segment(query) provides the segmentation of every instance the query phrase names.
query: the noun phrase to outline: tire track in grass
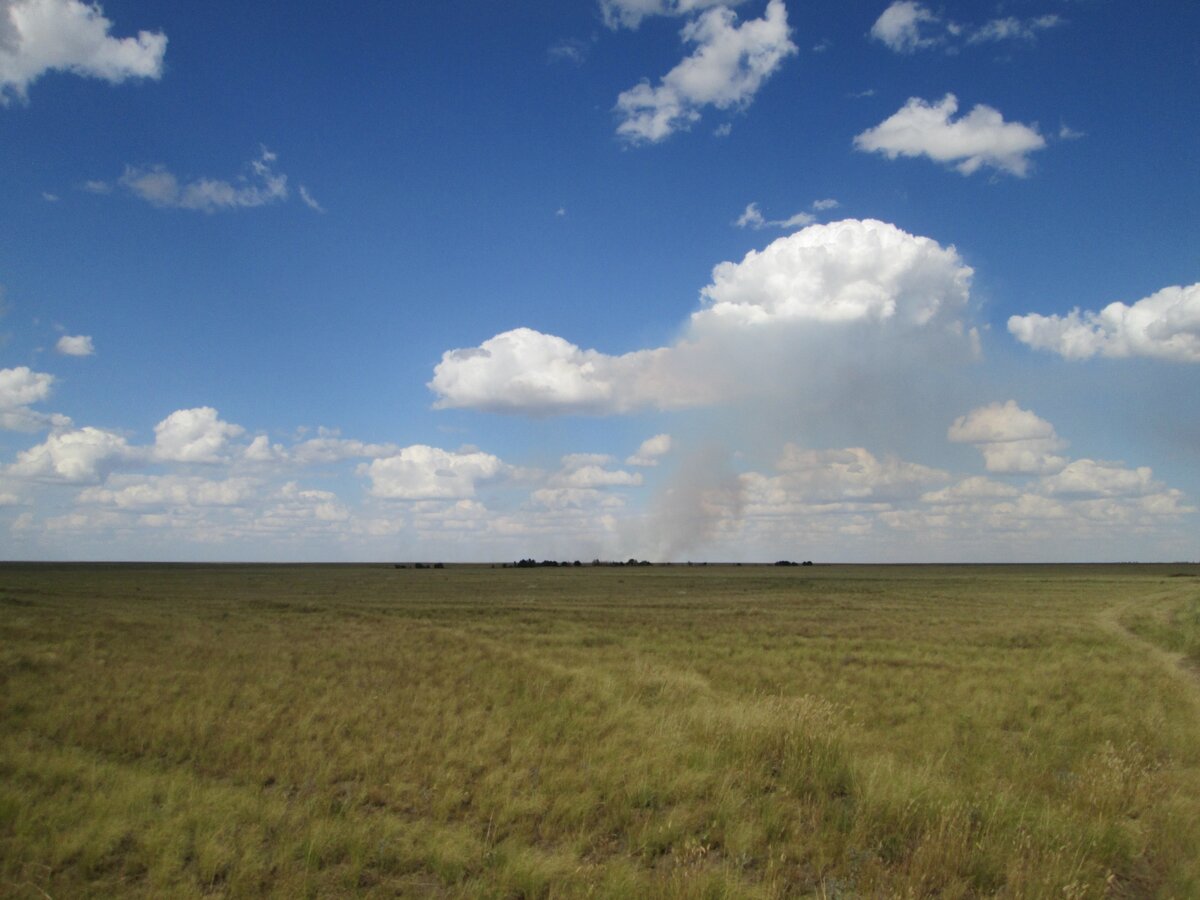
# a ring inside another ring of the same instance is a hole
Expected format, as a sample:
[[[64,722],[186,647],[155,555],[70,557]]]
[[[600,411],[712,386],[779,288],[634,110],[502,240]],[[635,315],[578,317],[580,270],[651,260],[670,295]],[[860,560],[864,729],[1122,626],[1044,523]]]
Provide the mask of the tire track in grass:
[[[1183,653],[1170,650],[1136,633],[1123,624],[1122,620],[1126,614],[1136,608],[1168,601],[1184,601],[1192,595],[1187,589],[1173,588],[1137,597],[1129,598],[1105,609],[1096,615],[1095,622],[1104,630],[1141,651],[1168,672],[1186,688],[1186,693],[1196,710],[1200,714],[1200,668]]]

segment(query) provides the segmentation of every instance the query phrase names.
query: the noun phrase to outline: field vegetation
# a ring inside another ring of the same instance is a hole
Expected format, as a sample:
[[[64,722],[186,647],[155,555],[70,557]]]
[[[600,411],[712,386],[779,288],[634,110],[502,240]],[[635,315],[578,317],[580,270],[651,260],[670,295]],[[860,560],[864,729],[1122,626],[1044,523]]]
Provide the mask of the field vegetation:
[[[753,897],[1200,897],[1200,686],[1183,663],[1200,660],[1200,566],[929,567],[490,567],[16,565],[0,565],[0,895],[18,897],[116,896]]]

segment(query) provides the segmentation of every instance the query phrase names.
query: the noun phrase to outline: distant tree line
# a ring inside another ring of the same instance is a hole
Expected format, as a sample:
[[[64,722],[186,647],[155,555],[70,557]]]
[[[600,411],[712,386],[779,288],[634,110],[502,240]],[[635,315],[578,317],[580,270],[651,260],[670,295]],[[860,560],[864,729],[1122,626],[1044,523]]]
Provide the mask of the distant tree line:
[[[505,563],[503,567],[524,568],[549,567],[580,567],[584,565],[579,559],[572,562],[564,561],[546,560],[538,561],[533,558],[527,558],[511,563]],[[595,567],[604,566],[651,566],[652,562],[644,560],[640,561],[635,558],[630,558],[627,562],[615,561],[604,561],[597,559],[592,560],[590,565]]]

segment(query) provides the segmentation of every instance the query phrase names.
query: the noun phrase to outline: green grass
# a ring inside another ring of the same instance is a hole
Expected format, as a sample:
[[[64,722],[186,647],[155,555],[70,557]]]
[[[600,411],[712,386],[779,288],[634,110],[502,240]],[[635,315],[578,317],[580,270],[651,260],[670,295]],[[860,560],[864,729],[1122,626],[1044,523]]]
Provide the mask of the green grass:
[[[1147,648],[1194,652],[1200,596],[1197,567],[704,567],[398,570],[380,566],[42,566],[0,565],[0,895],[21,897],[258,895],[294,896],[675,897],[1200,897],[1200,686]]]

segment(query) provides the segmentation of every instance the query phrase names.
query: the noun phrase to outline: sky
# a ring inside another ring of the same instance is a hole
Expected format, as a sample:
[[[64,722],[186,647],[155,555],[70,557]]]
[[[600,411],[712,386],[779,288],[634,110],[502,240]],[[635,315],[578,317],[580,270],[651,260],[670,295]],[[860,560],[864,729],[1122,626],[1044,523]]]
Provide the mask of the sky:
[[[521,558],[861,562],[1159,561],[1200,559],[1200,4],[1080,0],[932,3],[913,0],[485,0],[356,4],[334,16],[321,4],[0,0],[0,559],[122,560],[503,561]]]

